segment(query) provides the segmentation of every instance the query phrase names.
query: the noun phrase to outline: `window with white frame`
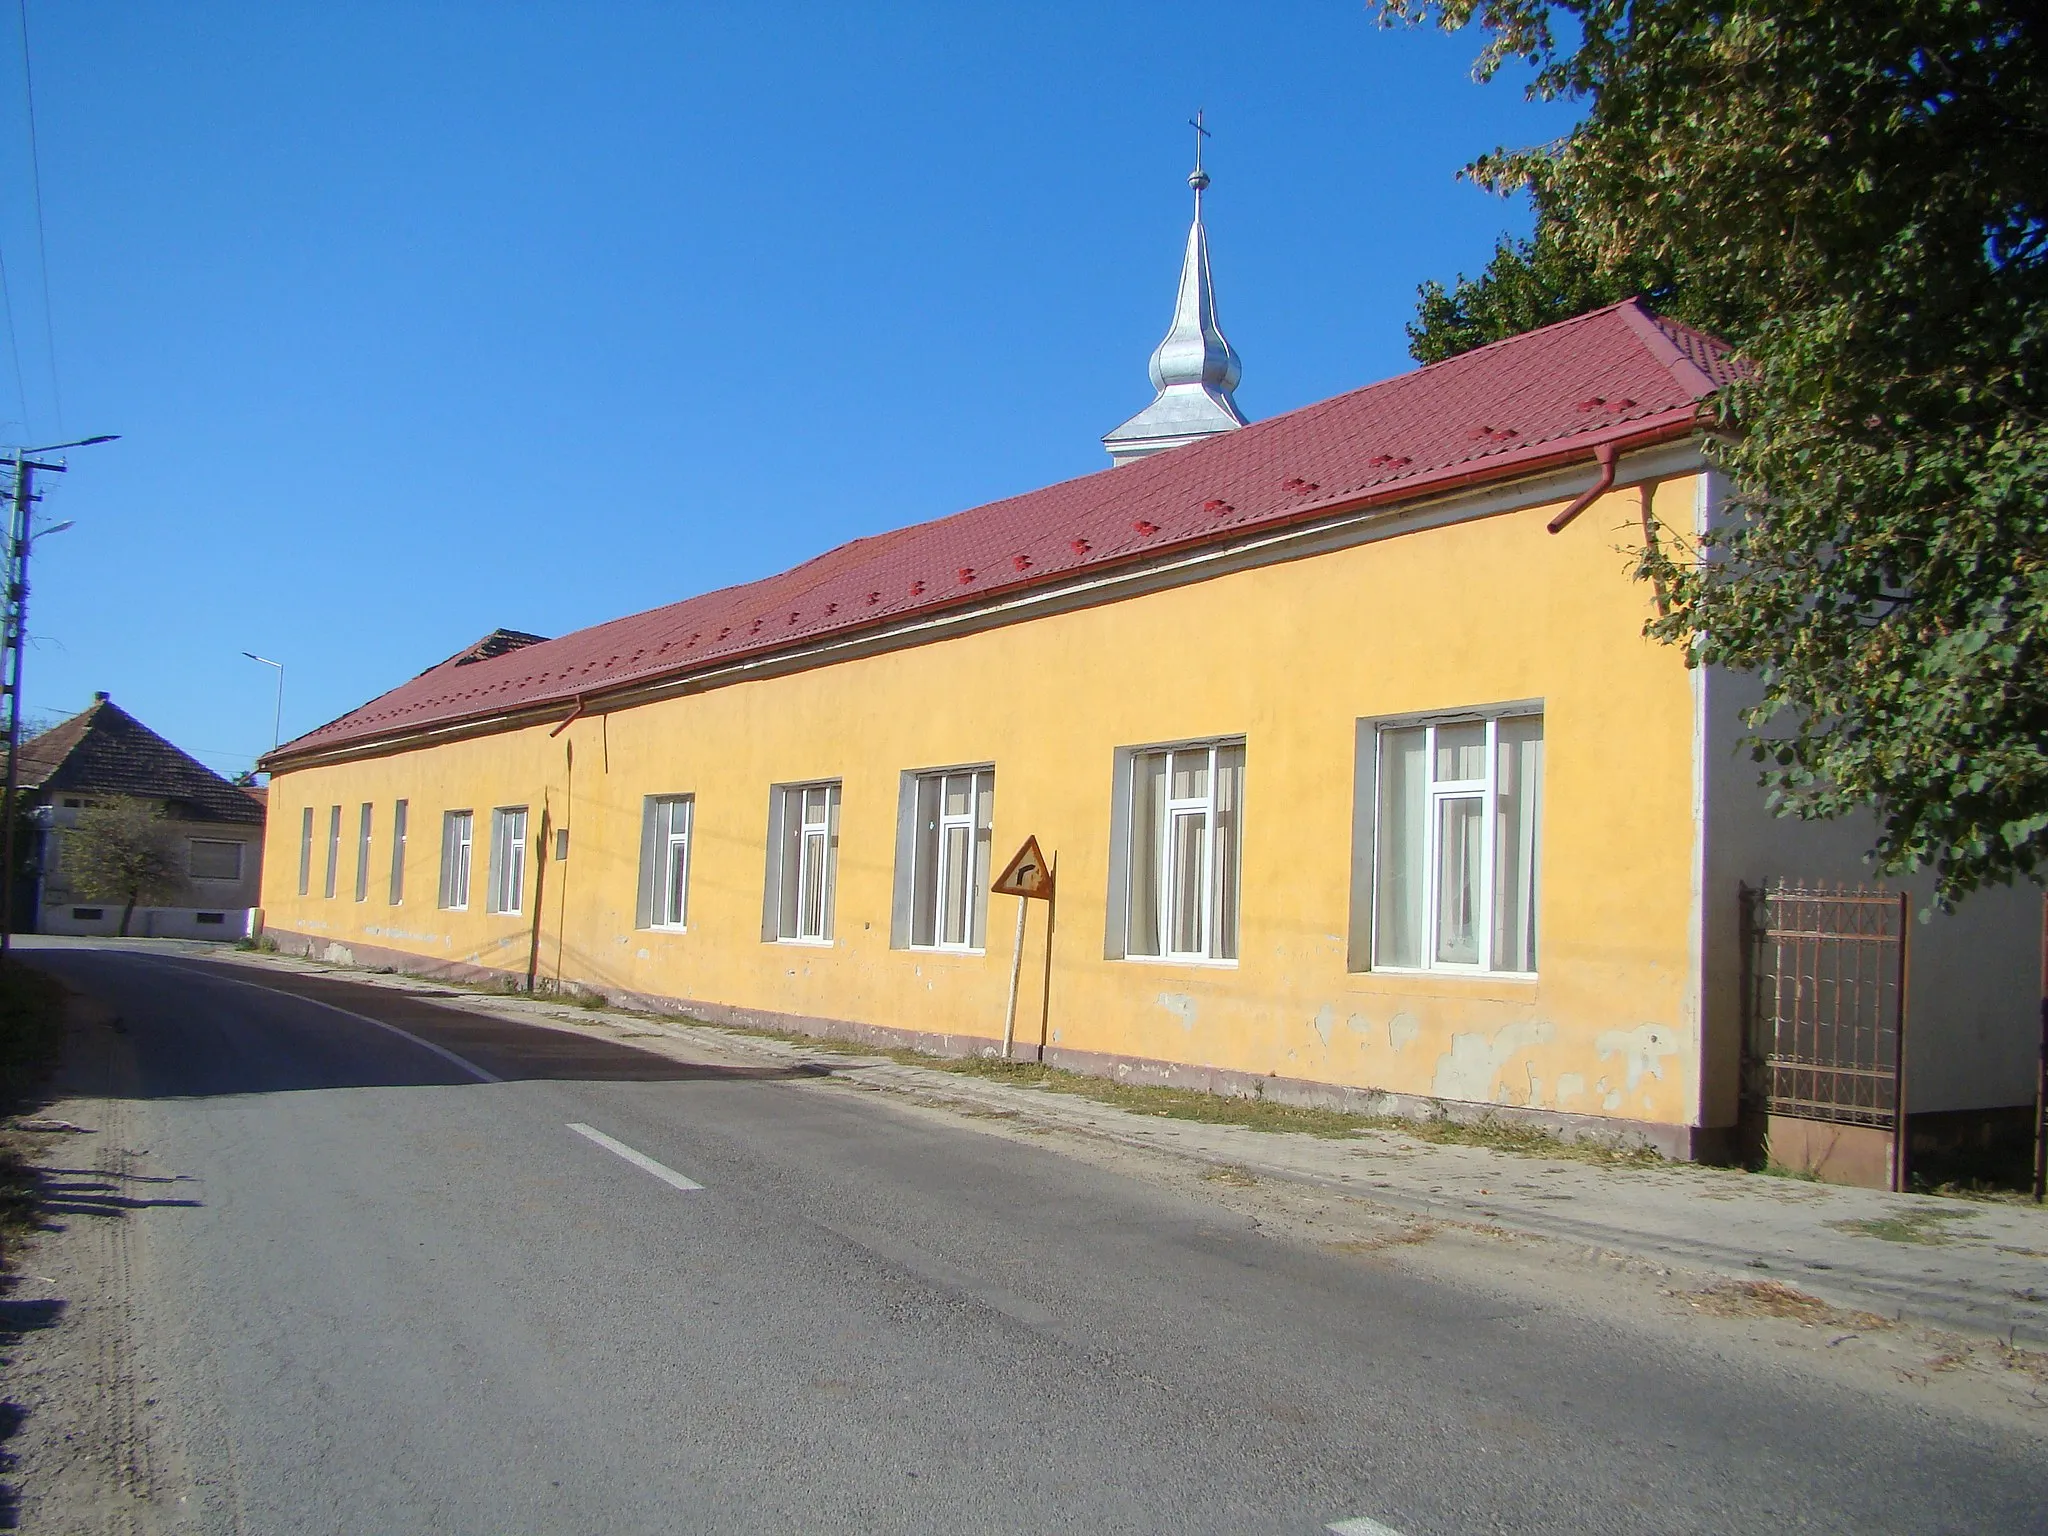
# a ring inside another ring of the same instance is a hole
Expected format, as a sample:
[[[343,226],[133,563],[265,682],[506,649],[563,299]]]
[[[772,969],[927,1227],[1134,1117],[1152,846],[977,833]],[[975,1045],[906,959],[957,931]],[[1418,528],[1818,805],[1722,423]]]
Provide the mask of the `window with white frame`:
[[[393,814],[392,847],[389,881],[389,904],[395,906],[403,902],[409,802],[403,798],[394,802]]]
[[[1131,956],[1218,961],[1236,960],[1238,945],[1239,868],[1245,747],[1240,739],[1130,752],[1127,825],[1122,839],[1126,898],[1123,954]]]
[[[681,931],[687,927],[691,827],[694,801],[691,795],[647,796],[643,811],[643,838],[638,927]]]
[[[330,899],[336,896],[341,838],[342,808],[339,804],[330,808],[328,827],[324,889],[324,896]]]
[[[1543,743],[1542,715],[1523,713],[1384,726],[1377,731],[1373,963],[1375,968],[1532,974],[1536,971]]]
[[[909,944],[913,947],[968,950],[983,949],[990,868],[994,769],[982,767],[928,772],[910,776],[908,847]]]
[[[833,938],[837,848],[839,835],[840,784],[832,782],[777,786],[772,807],[768,889],[770,898],[766,936],[774,940],[827,943]]]
[[[194,880],[219,881],[239,881],[242,877],[242,843],[237,840],[189,839],[188,871]]]
[[[492,814],[492,838],[489,861],[487,911],[499,914],[518,914],[522,911],[526,850],[527,811],[524,807],[496,808]]]
[[[473,813],[468,810],[444,812],[444,820],[440,872],[439,905],[442,909],[462,910],[468,907],[471,873],[474,822]]]
[[[298,883],[298,894],[305,896],[309,894],[313,854],[315,811],[311,806],[306,806],[302,813]]]
[[[373,804],[365,801],[359,807],[358,852],[354,901],[366,902],[369,890],[373,824]]]

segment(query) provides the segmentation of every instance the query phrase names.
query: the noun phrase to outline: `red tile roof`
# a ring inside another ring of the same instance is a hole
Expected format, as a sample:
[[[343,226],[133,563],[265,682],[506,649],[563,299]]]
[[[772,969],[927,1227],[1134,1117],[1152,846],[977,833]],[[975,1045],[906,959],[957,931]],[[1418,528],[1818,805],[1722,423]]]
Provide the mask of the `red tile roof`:
[[[559,703],[565,712],[579,699],[979,603],[1090,572],[1382,502],[1404,501],[1466,484],[1503,479],[1587,457],[1595,443],[1681,434],[1696,423],[1701,403],[1739,372],[1723,343],[1627,302],[1479,349],[1199,443],[913,527],[853,541],[782,573],[482,659],[464,653],[279,749],[276,759]]]

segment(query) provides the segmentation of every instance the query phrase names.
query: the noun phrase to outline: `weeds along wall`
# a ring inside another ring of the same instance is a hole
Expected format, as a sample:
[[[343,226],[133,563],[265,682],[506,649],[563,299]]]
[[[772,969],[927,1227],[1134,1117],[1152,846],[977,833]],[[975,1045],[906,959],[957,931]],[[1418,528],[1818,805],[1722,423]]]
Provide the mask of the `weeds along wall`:
[[[1609,492],[1559,537],[1544,530],[1555,503],[1453,521],[998,628],[581,718],[279,773],[273,785],[264,888],[268,932],[301,948],[392,952],[422,967],[478,967],[523,977],[533,952],[543,981],[743,1009],[792,1021],[845,1021],[968,1046],[1000,1037],[1013,950],[1015,900],[990,896],[981,953],[898,947],[901,778],[907,771],[992,764],[994,867],[1031,834],[1058,866],[1058,907],[1046,996],[1046,910],[1031,910],[1018,1015],[1021,1040],[1110,1058],[1679,1125],[1698,1123],[1694,692],[1679,654],[1642,638],[1648,593],[1628,575],[1641,492]],[[1354,848],[1372,848],[1373,814],[1356,803],[1365,722],[1516,701],[1541,708],[1543,747],[1535,975],[1376,972],[1354,926],[1372,881],[1356,877]],[[1243,741],[1239,938],[1232,963],[1111,958],[1119,750],[1219,738]],[[764,939],[772,786],[830,779],[840,785],[834,932],[828,944]],[[639,926],[646,797],[694,795],[686,932]],[[524,901],[517,916],[484,910],[491,811],[528,808]],[[474,873],[467,911],[437,905],[443,812],[475,813]],[[403,901],[388,902],[392,804],[409,805]],[[316,825],[308,894],[299,895],[300,817],[310,805]],[[356,900],[360,806],[373,807],[368,876]],[[336,894],[325,896],[328,831],[341,807]],[[549,828],[569,832],[566,860],[537,845],[545,806]],[[1692,477],[1679,475],[1657,492],[1690,507]],[[536,948],[533,884],[546,860]]]

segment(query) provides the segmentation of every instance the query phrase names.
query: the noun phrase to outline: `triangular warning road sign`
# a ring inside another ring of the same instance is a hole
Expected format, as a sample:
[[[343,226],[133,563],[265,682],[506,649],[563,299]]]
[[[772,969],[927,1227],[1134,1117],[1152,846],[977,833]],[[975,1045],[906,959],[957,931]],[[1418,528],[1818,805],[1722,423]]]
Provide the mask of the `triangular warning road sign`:
[[[1009,862],[991,886],[992,893],[1018,896],[1030,899],[1050,899],[1053,891],[1052,875],[1033,835]]]

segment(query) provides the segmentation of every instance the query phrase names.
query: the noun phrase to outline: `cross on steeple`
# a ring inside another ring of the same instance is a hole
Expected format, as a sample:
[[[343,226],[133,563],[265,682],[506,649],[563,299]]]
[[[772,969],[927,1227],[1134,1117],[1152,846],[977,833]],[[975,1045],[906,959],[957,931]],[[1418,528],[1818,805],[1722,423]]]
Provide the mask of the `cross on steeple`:
[[[1194,170],[1190,177],[1190,182],[1198,192],[1207,186],[1209,179],[1204,171],[1202,163],[1203,140],[1212,136],[1204,125],[1205,111],[1199,108],[1196,118],[1189,120],[1188,125],[1194,129],[1197,136],[1195,140],[1195,163]]]

